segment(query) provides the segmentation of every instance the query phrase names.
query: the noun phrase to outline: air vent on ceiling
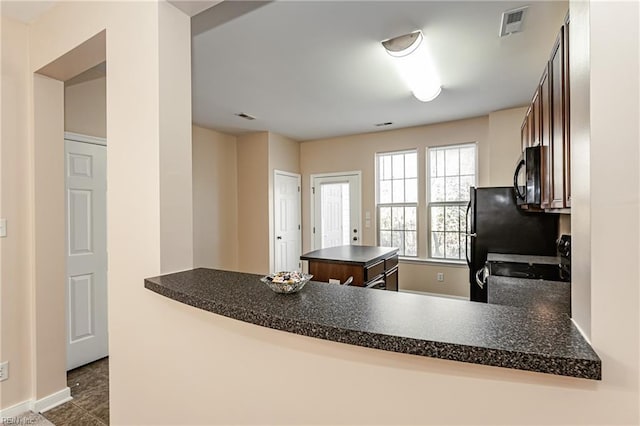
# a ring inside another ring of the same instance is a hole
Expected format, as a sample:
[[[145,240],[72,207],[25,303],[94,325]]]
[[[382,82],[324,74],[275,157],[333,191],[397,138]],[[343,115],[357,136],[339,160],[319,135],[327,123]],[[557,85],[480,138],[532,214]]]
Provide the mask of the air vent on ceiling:
[[[510,34],[522,31],[522,27],[528,5],[524,7],[518,8],[503,12],[501,21],[500,32],[499,31],[500,38]]]
[[[256,118],[248,114],[244,113],[236,113],[235,115],[242,118],[249,120],[255,120]]]
[[[379,123],[375,124],[376,127],[380,127],[389,126],[393,124],[392,122],[382,122],[384,123]]]

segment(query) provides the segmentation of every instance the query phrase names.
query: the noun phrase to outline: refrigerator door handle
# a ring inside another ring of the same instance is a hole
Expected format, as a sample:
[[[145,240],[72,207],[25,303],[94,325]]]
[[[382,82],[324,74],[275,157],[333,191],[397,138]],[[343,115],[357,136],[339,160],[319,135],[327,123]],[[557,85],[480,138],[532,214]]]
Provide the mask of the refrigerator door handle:
[[[471,208],[471,201],[469,201],[466,209],[465,218],[466,222],[465,227],[465,240],[468,244],[465,244],[465,255],[466,261],[468,266],[471,267],[471,262],[469,256],[470,243],[466,240],[471,237],[475,237],[477,235],[469,233],[470,229],[470,217],[469,213]]]

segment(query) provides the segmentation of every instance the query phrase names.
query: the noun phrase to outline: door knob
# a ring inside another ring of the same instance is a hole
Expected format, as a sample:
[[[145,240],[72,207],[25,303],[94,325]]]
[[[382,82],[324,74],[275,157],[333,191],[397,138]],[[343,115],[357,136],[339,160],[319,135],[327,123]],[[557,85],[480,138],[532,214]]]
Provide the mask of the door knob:
[[[358,238],[354,236],[353,239],[353,241],[357,241],[358,239]]]
[[[353,231],[353,233],[357,233],[358,232],[357,229],[354,228]]]
[[[275,237],[279,240],[280,240],[283,238],[280,236]]]

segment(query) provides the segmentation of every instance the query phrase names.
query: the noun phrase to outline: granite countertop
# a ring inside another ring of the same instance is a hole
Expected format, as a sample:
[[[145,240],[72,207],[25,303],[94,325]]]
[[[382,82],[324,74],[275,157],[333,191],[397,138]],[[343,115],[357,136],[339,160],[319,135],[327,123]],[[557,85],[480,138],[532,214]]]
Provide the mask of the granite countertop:
[[[601,360],[566,315],[533,312],[526,309],[405,293],[399,293],[314,282],[310,282],[298,293],[285,295],[272,292],[260,279],[259,275],[199,268],[192,270],[146,279],[145,288],[177,301],[214,313],[257,325],[316,338],[384,350],[457,361],[597,380],[601,379]]]
[[[552,264],[559,265],[561,261],[560,257],[554,256],[523,255],[513,254],[489,253],[487,255],[487,261],[502,262],[512,262],[532,264]]]
[[[316,260],[328,262],[333,261],[343,263],[366,264],[371,263],[379,259],[387,258],[398,252],[398,248],[371,246],[345,245],[315,250],[304,254],[299,258],[302,260]]]
[[[489,276],[487,280],[488,302],[491,304],[495,304],[526,308],[534,312],[544,313],[571,314],[571,285],[569,282],[541,280],[498,276]]]

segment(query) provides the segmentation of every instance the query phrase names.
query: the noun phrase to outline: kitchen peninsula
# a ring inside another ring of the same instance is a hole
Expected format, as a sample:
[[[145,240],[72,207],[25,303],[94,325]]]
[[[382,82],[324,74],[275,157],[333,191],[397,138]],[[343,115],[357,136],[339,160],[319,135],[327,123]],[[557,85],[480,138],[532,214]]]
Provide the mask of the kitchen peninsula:
[[[207,311],[248,323],[309,337],[377,349],[455,361],[597,380],[601,380],[601,361],[568,316],[534,312],[526,309],[405,293],[367,290],[359,287],[330,285],[319,282],[309,282],[300,292],[286,295],[275,293],[260,281],[261,275],[200,268],[146,279],[145,288],[179,302]]]

